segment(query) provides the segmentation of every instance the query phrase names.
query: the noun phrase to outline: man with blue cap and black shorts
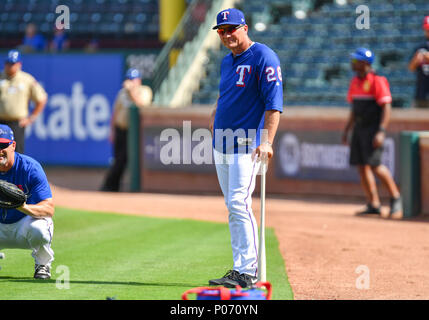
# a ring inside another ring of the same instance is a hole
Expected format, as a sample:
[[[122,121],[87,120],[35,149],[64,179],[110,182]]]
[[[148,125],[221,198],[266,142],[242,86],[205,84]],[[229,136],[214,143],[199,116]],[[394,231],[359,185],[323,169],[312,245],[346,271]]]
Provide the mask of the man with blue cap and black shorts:
[[[115,192],[120,191],[120,183],[127,164],[127,144],[129,109],[132,105],[142,108],[148,106],[152,103],[152,91],[150,87],[141,84],[141,74],[139,70],[131,67],[127,72],[121,89],[117,95],[114,104],[110,128],[110,141],[114,147],[114,161],[107,174],[100,191]]]
[[[14,184],[23,191],[27,196],[26,202],[21,206],[15,209],[0,208],[0,249],[28,249],[32,250],[32,256],[35,260],[35,266],[34,279],[49,279],[51,276],[50,270],[52,261],[54,260],[54,253],[51,247],[52,242],[54,225],[52,219],[55,210],[50,187],[45,172],[39,163],[31,157],[15,152],[16,143],[14,139],[14,134],[10,127],[6,125],[0,125],[0,179]]]
[[[231,51],[221,62],[220,73],[219,95],[216,108],[212,114],[210,126],[213,132],[213,140],[214,156],[218,180],[223,194],[228,213],[232,252],[233,266],[222,278],[209,280],[209,285],[221,285],[232,288],[238,285],[244,288],[253,286],[257,280],[258,252],[258,227],[252,211],[252,196],[255,186],[255,181],[262,161],[268,161],[273,155],[273,143],[283,108],[283,85],[279,58],[270,48],[263,44],[252,41],[248,35],[248,27],[243,13],[235,7],[218,12],[216,30],[223,45]]]
[[[365,215],[370,214],[381,215],[381,207],[374,172],[387,188],[391,196],[389,217],[402,219],[402,204],[399,190],[388,168],[381,163],[385,133],[390,120],[392,98],[388,82],[385,77],[377,75],[371,67],[374,60],[374,54],[369,49],[359,48],[351,55],[352,63],[352,68],[356,75],[351,81],[347,97],[347,101],[353,106],[342,137],[343,143],[348,144],[348,132],[353,129],[350,148],[350,164],[357,166],[363,188],[368,201],[366,208],[358,214]]]

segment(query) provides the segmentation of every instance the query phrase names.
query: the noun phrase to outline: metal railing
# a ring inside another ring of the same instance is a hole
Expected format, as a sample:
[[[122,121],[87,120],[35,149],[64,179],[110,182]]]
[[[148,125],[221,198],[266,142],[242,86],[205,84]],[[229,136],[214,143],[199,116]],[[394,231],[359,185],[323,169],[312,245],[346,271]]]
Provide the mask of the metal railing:
[[[174,66],[169,63],[171,62],[170,55],[174,49],[181,53],[186,43],[192,41],[194,37],[198,34],[199,27],[204,23],[207,13],[215,1],[207,0],[193,0],[188,7],[174,33],[170,40],[165,45],[155,61],[155,70],[152,84],[152,88],[154,92],[154,100],[159,95],[162,82],[166,79],[170,70]]]

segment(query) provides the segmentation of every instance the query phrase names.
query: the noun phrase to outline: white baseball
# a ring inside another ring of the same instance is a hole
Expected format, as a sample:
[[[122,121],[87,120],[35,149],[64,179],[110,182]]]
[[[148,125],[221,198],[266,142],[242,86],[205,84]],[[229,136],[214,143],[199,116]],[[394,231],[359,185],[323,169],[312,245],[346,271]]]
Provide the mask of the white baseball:
[[[5,254],[4,253],[0,253],[0,259],[5,259]]]

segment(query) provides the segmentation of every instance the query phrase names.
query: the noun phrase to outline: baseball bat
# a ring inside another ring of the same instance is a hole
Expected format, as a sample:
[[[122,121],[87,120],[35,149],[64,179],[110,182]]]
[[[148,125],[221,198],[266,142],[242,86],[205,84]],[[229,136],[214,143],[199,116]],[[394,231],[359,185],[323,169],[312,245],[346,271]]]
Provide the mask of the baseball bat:
[[[265,196],[266,174],[267,165],[266,161],[262,160],[261,163],[261,192],[260,199],[261,203],[260,224],[259,240],[258,261],[258,273],[257,278],[258,282],[263,281],[261,282],[266,282],[266,264],[265,241]]]

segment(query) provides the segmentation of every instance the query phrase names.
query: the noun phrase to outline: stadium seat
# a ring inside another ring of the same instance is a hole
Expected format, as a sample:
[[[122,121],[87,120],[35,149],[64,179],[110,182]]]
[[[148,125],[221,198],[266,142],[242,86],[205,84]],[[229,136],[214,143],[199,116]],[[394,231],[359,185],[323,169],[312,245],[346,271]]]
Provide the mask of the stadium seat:
[[[55,20],[57,16],[55,10],[58,5],[65,5],[69,7],[71,22],[73,25],[72,29],[68,32],[72,43],[74,39],[82,40],[82,37],[91,38],[100,38],[101,33],[106,39],[118,37],[124,30],[128,31],[128,37],[134,39],[158,39],[159,24],[158,23],[158,0],[64,0],[60,1],[56,0],[2,0],[0,3],[0,21],[3,25],[0,29],[0,39],[15,39],[15,43],[21,41],[24,30],[20,24],[25,23],[33,22],[39,27],[39,31],[47,38],[52,38],[53,28],[52,24]],[[127,18],[132,15],[135,19],[133,22]],[[129,22],[138,24],[130,27]],[[108,20],[113,25],[107,26]]]
[[[342,7],[333,2],[326,1],[314,11],[309,11],[306,19],[298,19],[290,12],[277,17],[277,21],[271,21],[264,32],[250,31],[251,38],[256,41],[267,44],[275,50],[280,59],[285,82],[285,104],[289,106],[301,105],[340,106],[349,106],[345,100],[349,82],[353,74],[350,68],[350,53],[360,46],[366,46],[375,52],[376,60],[374,67],[382,74],[387,76],[395,93],[395,107],[407,107],[413,96],[415,75],[407,71],[408,60],[414,47],[422,41],[423,36],[421,28],[422,12],[429,10],[429,2],[425,0],[418,0],[411,2],[407,0],[375,0],[370,3],[371,12],[370,29],[358,30],[355,26],[355,9],[360,4],[368,3],[363,1],[352,1]],[[213,51],[209,53],[209,62],[206,69],[206,79],[201,82],[200,86],[202,93],[195,93],[194,97],[200,101],[215,102],[217,89],[219,78],[219,66],[221,58],[228,52],[224,47],[218,52]],[[253,11],[263,11],[273,3],[270,1],[262,2],[255,0],[246,0],[243,5],[243,9]]]

